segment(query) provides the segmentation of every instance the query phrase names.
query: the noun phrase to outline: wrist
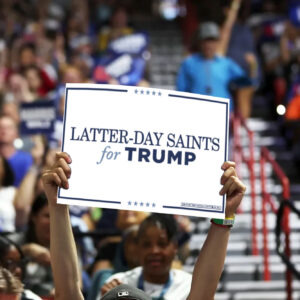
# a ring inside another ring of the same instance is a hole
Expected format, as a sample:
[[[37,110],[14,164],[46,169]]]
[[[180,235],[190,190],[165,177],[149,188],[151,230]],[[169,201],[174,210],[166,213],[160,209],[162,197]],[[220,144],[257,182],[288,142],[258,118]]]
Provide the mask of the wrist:
[[[226,216],[225,219],[217,219],[215,218],[211,219],[211,223],[216,225],[224,227],[228,227],[230,228],[234,225],[235,217],[236,216],[232,215],[230,216]]]
[[[212,227],[224,229],[222,230],[228,230],[230,231],[232,227],[233,226],[225,225],[217,224],[212,220],[210,221],[212,225]]]
[[[63,204],[58,204],[57,202],[57,198],[53,199],[52,201],[48,201],[49,206],[50,210],[60,211],[67,210],[68,206],[69,205]]]

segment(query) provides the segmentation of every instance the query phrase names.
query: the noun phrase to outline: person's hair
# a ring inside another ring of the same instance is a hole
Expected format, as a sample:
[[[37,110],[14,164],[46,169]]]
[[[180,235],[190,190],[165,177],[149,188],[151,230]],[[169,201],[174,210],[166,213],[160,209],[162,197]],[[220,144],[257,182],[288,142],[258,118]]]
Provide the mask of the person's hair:
[[[3,236],[0,236],[0,261],[6,256],[11,246],[11,244],[8,239]]]
[[[19,253],[20,254],[20,258],[23,259],[24,257],[24,255],[21,249],[18,244],[17,244],[7,237],[5,236],[0,235],[0,259],[7,255],[8,251],[9,251],[11,246],[15,247]]]
[[[7,255],[11,248],[12,247],[14,247],[18,252],[20,256],[21,264],[20,266],[22,271],[22,279],[26,278],[25,277],[26,271],[25,267],[26,261],[25,263],[25,258],[24,254],[19,245],[7,237],[5,236],[0,236],[0,267],[6,262],[4,261],[3,260],[6,255]]]
[[[21,72],[23,76],[25,76],[27,72],[32,70],[35,71],[39,76],[41,72],[40,71],[39,67],[33,64],[30,65],[26,66],[21,69]]]
[[[0,266],[0,293],[15,294],[17,294],[22,293],[23,289],[23,285],[20,280],[16,277],[8,270]]]
[[[33,220],[32,220],[34,216],[36,216],[44,207],[48,205],[48,202],[46,197],[44,193],[40,193],[42,194],[37,195],[32,205],[31,210],[29,217],[28,228],[27,227],[26,238],[26,242],[30,243],[31,242],[38,243],[35,231],[35,226]]]
[[[34,43],[28,42],[29,43],[24,43],[19,49],[19,55],[20,55],[24,52],[22,51],[29,50],[34,54],[36,54],[36,45]]]
[[[0,163],[2,163],[3,164],[4,176],[2,180],[2,186],[5,187],[13,186],[15,177],[14,174],[13,170],[6,159],[2,156],[0,158]]]
[[[138,232],[137,237],[138,241],[143,235],[146,229],[152,226],[156,226],[160,229],[165,230],[167,235],[168,240],[171,241],[176,242],[177,232],[177,224],[173,216],[165,214],[160,214],[154,213],[149,216],[141,223]]]

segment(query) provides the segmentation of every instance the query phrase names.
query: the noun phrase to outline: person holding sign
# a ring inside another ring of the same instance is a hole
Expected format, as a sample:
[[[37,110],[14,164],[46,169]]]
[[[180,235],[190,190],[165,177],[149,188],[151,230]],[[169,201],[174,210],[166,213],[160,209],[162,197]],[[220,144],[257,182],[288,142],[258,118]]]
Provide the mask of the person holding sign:
[[[71,169],[69,165],[72,161],[68,154],[63,152],[56,154],[56,160],[53,166],[48,170],[44,172],[42,177],[46,195],[49,201],[51,242],[50,248],[52,265],[57,299],[84,299],[80,289],[80,277],[75,244],[71,228],[69,216],[68,205],[57,205],[57,193],[58,187],[69,189],[69,184],[68,180],[71,175]],[[234,215],[242,199],[245,192],[245,185],[238,179],[235,169],[235,163],[231,162],[224,162],[222,166],[223,174],[221,178],[222,189],[220,191],[220,195],[227,195],[226,206],[226,220],[217,220],[213,219],[205,242],[201,250],[193,272],[190,291],[180,299],[192,300],[213,299],[223,269],[230,232],[230,229],[233,223]],[[155,285],[157,278],[148,273],[143,273],[145,277],[144,280]],[[175,299],[169,297],[165,294],[164,299]],[[117,282],[111,286],[111,288],[121,283]],[[165,285],[169,279],[166,275],[165,278]],[[170,241],[166,241],[167,248]],[[104,299],[111,299],[105,295]],[[152,248],[158,249],[158,246]],[[167,267],[166,271],[170,271]]]

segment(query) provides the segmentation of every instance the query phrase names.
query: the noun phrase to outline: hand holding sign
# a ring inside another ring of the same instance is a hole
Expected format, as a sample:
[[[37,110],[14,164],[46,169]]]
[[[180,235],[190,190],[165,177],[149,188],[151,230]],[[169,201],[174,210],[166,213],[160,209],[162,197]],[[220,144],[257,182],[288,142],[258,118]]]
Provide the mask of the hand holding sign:
[[[56,159],[54,164],[51,169],[44,172],[42,177],[46,195],[51,205],[56,205],[57,196],[57,191],[58,187],[65,189],[69,189],[69,180],[71,176],[71,169],[69,165],[72,161],[70,157],[67,153],[61,152],[56,154]],[[227,194],[226,209],[226,217],[232,216],[236,211],[242,199],[246,189],[245,185],[240,181],[236,174],[235,166],[234,162],[226,161],[222,166],[223,173],[220,180],[223,188],[219,191],[221,195]]]
[[[61,187],[67,189],[69,188],[69,184],[68,180],[71,175],[71,169],[69,165],[72,161],[69,155],[66,153],[60,152],[62,153],[56,153],[56,157],[55,162],[51,169],[47,170],[43,173],[42,178],[46,195],[50,205],[56,205],[57,201],[57,193],[58,187]]]
[[[223,174],[221,178],[222,189],[220,191],[220,195],[222,195],[227,194],[226,207],[226,212],[225,214],[226,218],[230,218],[234,216],[238,207],[239,206],[244,195],[246,190],[246,187],[237,176],[235,168],[235,163],[233,162],[228,162],[230,161],[226,162],[222,165]]]

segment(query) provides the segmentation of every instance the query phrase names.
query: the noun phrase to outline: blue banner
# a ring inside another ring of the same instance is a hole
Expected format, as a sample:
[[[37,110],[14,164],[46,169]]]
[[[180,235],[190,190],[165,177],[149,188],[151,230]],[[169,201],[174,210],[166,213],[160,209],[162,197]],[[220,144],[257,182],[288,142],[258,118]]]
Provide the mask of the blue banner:
[[[40,100],[30,103],[23,103],[20,108],[20,120],[21,118],[20,131],[21,135],[44,134],[51,134],[54,129],[54,123],[56,116],[56,112],[55,108],[54,101],[44,100]]]
[[[143,33],[134,33],[136,34],[127,35],[119,38],[111,42],[108,47],[106,54],[102,55],[98,62],[94,71],[94,78],[97,83],[107,83],[110,78],[116,79],[120,85],[136,85],[143,78],[146,64],[145,55],[144,55],[148,46],[148,36]]]

